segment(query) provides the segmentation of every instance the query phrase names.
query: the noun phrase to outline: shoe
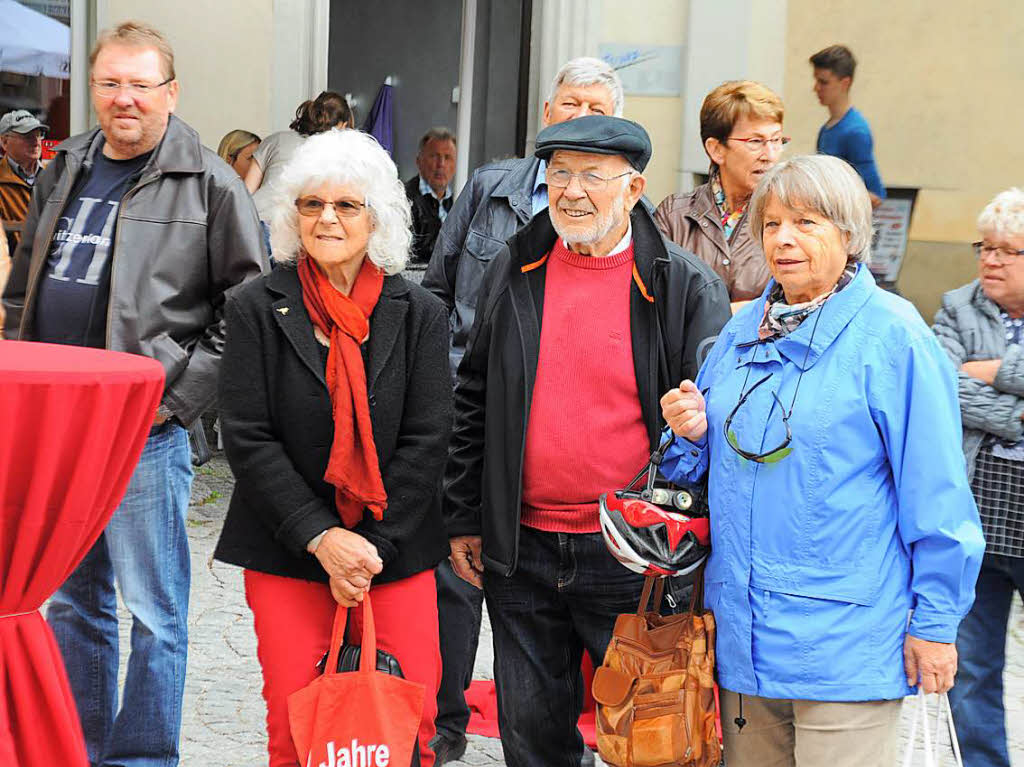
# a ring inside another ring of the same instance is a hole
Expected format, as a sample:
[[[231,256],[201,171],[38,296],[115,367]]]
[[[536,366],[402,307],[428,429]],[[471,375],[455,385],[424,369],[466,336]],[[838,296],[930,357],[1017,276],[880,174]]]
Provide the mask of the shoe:
[[[584,746],[581,762],[581,767],[595,767],[595,756],[593,751],[588,746]]]
[[[460,760],[465,753],[467,746],[467,739],[463,734],[456,737],[452,737],[438,733],[429,745],[435,754],[435,766],[438,767],[446,763]]]

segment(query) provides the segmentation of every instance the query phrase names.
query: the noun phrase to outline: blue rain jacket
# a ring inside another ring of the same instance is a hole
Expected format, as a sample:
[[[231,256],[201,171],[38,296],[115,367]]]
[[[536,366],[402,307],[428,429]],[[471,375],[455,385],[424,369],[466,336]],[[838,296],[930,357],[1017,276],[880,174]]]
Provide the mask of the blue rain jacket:
[[[909,302],[877,288],[869,271],[861,265],[853,281],[789,335],[773,342],[755,343],[769,285],[762,297],[743,308],[724,329],[695,382],[707,398],[708,432],[698,445],[676,438],[660,468],[666,477],[694,481],[708,472],[712,549],[706,573],[705,603],[716,614],[718,681],[728,690],[762,697],[827,701],[895,699],[913,692],[906,684],[902,651],[910,610],[909,633],[926,641],[955,642],[958,624],[972,604],[984,546],[977,510],[966,478],[956,374],[932,333]],[[726,442],[723,424],[745,390],[770,373],[733,417],[731,428],[743,450],[759,453],[780,445],[786,435],[780,406],[789,409],[801,369],[804,373],[791,415],[792,453],[772,464],[742,459]]]

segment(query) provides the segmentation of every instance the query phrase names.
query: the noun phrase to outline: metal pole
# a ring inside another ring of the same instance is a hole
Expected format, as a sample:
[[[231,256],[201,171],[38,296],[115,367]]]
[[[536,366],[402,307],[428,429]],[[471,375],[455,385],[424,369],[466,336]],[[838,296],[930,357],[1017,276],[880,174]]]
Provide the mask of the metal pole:
[[[469,154],[471,134],[474,74],[474,64],[477,0],[463,0],[461,47],[458,108],[456,133],[457,139],[456,170],[454,192],[457,196],[468,179],[469,171]]]

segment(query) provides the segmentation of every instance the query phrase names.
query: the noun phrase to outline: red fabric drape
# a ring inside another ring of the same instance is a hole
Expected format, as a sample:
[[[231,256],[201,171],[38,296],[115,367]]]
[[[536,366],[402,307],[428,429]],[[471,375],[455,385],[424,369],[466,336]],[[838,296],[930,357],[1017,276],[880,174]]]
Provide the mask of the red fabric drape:
[[[163,366],[148,358],[109,351],[26,342],[0,341],[0,685],[0,765],[86,767],[87,759],[79,721],[59,650],[38,607],[62,584],[95,542],[124,494],[146,440],[163,388]]]

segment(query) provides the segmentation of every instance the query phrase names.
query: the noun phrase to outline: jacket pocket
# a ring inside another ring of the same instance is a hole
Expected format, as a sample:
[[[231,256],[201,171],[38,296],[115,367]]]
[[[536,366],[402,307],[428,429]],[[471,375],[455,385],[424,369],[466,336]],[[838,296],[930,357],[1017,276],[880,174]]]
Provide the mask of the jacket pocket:
[[[456,298],[457,302],[471,307],[475,307],[482,277],[488,265],[504,246],[504,242],[471,230],[468,234],[464,244],[463,255],[460,259],[457,271],[456,288]]]
[[[165,387],[169,387],[173,382],[187,367],[189,360],[188,353],[166,333],[161,333],[153,338],[150,343],[152,357],[162,364],[165,372]]]
[[[877,601],[879,588],[878,574],[864,569],[859,569],[847,572],[828,572],[809,567],[790,568],[778,575],[761,575],[751,580],[751,587],[796,596],[872,607]]]

